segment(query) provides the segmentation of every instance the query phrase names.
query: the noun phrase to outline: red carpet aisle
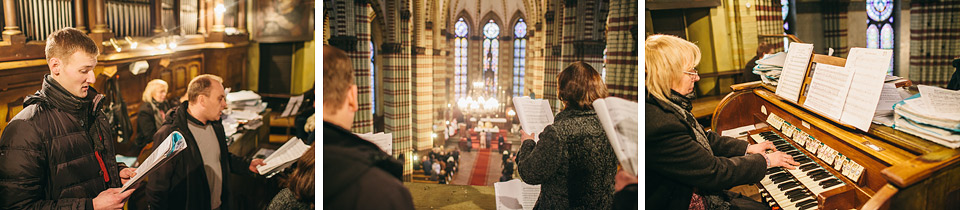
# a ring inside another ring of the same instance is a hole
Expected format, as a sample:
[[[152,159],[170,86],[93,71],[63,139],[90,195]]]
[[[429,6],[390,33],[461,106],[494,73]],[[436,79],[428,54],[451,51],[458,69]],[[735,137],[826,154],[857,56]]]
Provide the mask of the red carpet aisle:
[[[469,184],[477,186],[483,186],[487,183],[485,183],[489,162],[490,150],[488,149],[481,149],[477,150],[478,154],[475,164],[474,168],[471,174]]]

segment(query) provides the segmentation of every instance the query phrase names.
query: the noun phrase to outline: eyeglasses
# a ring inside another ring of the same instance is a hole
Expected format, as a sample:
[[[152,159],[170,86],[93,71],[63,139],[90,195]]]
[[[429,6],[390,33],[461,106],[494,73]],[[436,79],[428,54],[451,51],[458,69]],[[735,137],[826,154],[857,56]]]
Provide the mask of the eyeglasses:
[[[696,69],[692,69],[692,71],[684,71],[683,73],[691,76],[698,77],[699,77],[698,70]]]

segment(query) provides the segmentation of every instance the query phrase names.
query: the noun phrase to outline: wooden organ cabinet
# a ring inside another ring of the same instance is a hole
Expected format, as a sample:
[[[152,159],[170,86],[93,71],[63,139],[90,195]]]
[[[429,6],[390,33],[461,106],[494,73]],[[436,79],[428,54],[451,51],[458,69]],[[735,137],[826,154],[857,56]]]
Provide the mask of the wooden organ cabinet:
[[[872,124],[868,132],[861,131],[802,106],[806,97],[805,88],[801,89],[799,104],[782,98],[775,94],[776,87],[756,82],[733,85],[733,92],[724,97],[715,110],[712,126],[717,133],[744,126],[755,125],[757,130],[746,132],[752,142],[773,141],[780,151],[790,151],[796,160],[804,166],[786,173],[786,169],[772,168],[759,186],[764,201],[784,209],[960,209],[960,149],[951,149],[881,125]],[[844,67],[846,59],[814,54],[810,63],[825,63]],[[910,86],[909,80],[896,84],[900,86]],[[804,86],[809,85],[810,77],[807,73]]]

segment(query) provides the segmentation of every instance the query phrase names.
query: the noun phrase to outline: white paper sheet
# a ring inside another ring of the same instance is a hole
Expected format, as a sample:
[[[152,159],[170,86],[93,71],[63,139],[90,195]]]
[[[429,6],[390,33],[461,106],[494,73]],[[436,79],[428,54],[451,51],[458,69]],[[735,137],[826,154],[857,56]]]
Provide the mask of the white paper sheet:
[[[893,51],[881,49],[853,48],[850,52],[845,65],[848,70],[855,72],[847,95],[840,121],[853,126],[864,131],[868,131],[871,122],[879,101],[885,76],[888,69],[889,69]]]
[[[302,156],[310,147],[310,146],[303,143],[298,137],[293,137],[279,148],[272,154],[263,161],[266,165],[262,165],[256,166],[260,174],[264,175],[273,171],[281,166],[285,164],[296,160]]]
[[[843,110],[843,106],[853,77],[853,72],[843,67],[825,64],[817,64],[811,80],[810,86],[807,92],[806,99],[803,105],[819,112],[829,118],[835,119],[839,119]]]
[[[297,96],[291,96],[286,106],[284,111],[282,112],[281,117],[285,117],[290,116],[297,113],[296,112],[300,109],[299,108],[303,101],[304,97],[304,95],[301,95]]]
[[[758,64],[777,66],[781,66],[780,67],[784,66],[785,61],[787,57],[787,53],[781,52],[771,55],[767,55],[763,58],[755,62]]]
[[[918,85],[921,96],[921,99],[931,108],[935,111],[941,113],[956,114],[960,114],[960,91],[949,90],[938,87],[923,85]]]
[[[602,99],[598,99],[593,102],[593,106],[596,113],[620,163],[624,170],[632,175],[637,176],[639,167],[638,148],[638,142],[639,138],[638,133],[638,117],[639,107],[638,103],[615,97],[610,97]]]
[[[790,44],[784,64],[784,67],[780,77],[776,91],[776,94],[790,101],[797,102],[799,97],[801,87],[807,71],[807,68],[813,52],[813,44],[801,43],[790,43]]]
[[[389,155],[392,155],[392,133],[385,133],[381,132],[373,134],[375,133],[355,134],[358,136],[377,145],[380,149]]]
[[[880,98],[878,102],[877,109],[875,115],[879,114],[882,115],[888,115],[892,114],[893,110],[893,105],[900,101],[904,100],[903,99],[898,91],[895,83],[884,83]]]
[[[539,141],[539,135],[543,130],[547,126],[554,122],[554,116],[548,101],[541,99],[532,99],[526,96],[521,97],[516,97],[513,99],[515,108],[523,130],[527,133],[534,134],[535,141]]]
[[[171,157],[177,154],[187,148],[187,145],[183,138],[182,134],[174,130],[163,142],[159,144],[151,154],[141,164],[135,171],[136,174],[122,186],[121,191],[125,191],[130,187],[140,182],[142,178],[150,173],[156,167],[165,163]]]
[[[742,136],[747,134],[748,131],[751,131],[756,129],[756,125],[746,125],[748,126],[737,127],[739,128],[730,129],[722,131],[721,135],[723,136],[736,137]]]
[[[226,100],[228,103],[232,103],[238,101],[259,100],[261,99],[261,96],[252,91],[248,90],[242,90],[244,91],[233,92],[229,92],[226,96]]]
[[[518,179],[514,179],[509,181],[494,183],[495,191],[495,198],[497,205],[497,210],[532,210],[538,199],[540,191],[540,185],[531,185],[524,183]]]

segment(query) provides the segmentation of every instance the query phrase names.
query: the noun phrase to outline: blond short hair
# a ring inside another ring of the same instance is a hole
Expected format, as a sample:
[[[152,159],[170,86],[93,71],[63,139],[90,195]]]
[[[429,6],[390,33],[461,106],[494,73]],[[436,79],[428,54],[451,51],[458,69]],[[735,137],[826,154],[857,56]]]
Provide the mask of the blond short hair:
[[[64,62],[68,61],[71,55],[78,51],[82,51],[95,57],[99,55],[100,51],[96,43],[89,37],[81,31],[71,27],[66,27],[49,34],[46,41],[45,52],[46,59],[57,58]]]
[[[161,90],[161,88],[168,88],[168,83],[161,79],[155,79],[148,82],[147,86],[146,86],[142,96],[142,101],[145,102],[149,102],[153,101],[153,96],[155,92]]]
[[[221,83],[223,82],[222,78],[218,76],[210,74],[204,74],[196,77],[191,80],[188,86],[186,95],[188,98],[188,100],[191,104],[196,102],[196,101],[201,94],[209,96],[210,90],[214,82]]]
[[[688,41],[672,35],[655,34],[647,37],[645,44],[645,74],[646,72],[645,85],[648,93],[657,98],[666,101],[674,84],[678,82],[683,75],[683,72],[696,66],[699,64],[701,57],[700,49],[694,44]]]

